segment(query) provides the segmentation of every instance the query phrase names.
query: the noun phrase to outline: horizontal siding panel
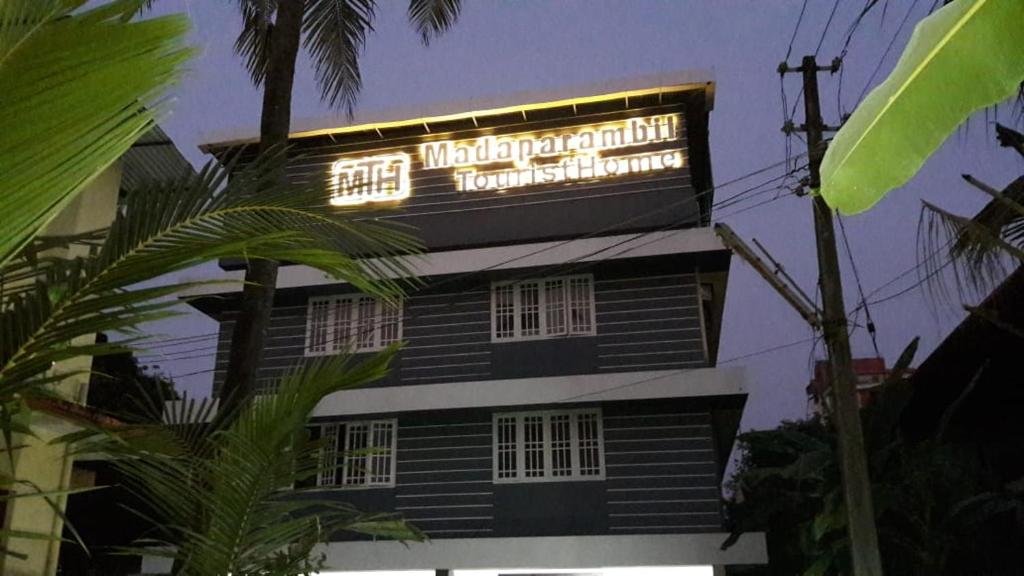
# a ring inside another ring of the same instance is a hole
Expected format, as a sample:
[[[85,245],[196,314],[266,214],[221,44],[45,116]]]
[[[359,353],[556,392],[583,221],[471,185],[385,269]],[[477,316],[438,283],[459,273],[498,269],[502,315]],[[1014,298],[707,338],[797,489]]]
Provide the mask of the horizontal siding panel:
[[[608,489],[627,488],[687,488],[694,487],[707,488],[717,486],[716,474],[680,475],[674,474],[672,475],[650,476],[637,476],[621,477],[609,476],[606,481]]]
[[[484,504],[493,505],[493,492],[447,492],[434,495],[410,494],[398,495],[396,510],[441,508],[454,506]]]
[[[641,464],[645,465],[668,462],[685,462],[690,463],[711,461],[714,457],[714,452],[710,449],[689,450],[679,450],[660,452],[644,452],[622,453],[606,452],[605,458],[606,464],[610,467],[628,466]]]
[[[596,310],[598,315],[612,316],[617,314],[628,313],[638,314],[666,310],[689,310],[696,311],[696,302],[693,294],[674,295],[614,300],[604,300],[596,299]]]
[[[652,450],[670,450],[675,448],[690,449],[700,448],[709,449],[714,449],[712,438],[708,430],[704,434],[683,438],[674,438],[653,440],[649,439],[637,439],[633,438],[613,440],[609,440],[605,433],[605,447],[606,453]]]
[[[490,477],[485,480],[477,480],[454,482],[430,482],[419,479],[415,481],[411,480],[397,484],[395,490],[396,498],[411,497],[423,497],[438,494],[448,494],[470,492],[484,492],[492,490],[493,483]]]
[[[604,298],[605,291],[612,292],[616,291],[631,290],[638,288],[656,288],[679,287],[694,284],[696,276],[691,273],[677,273],[642,277],[612,278],[595,279],[597,299]]]
[[[453,458],[455,459],[441,459],[429,461],[399,461],[397,469],[399,474],[422,473],[429,471],[460,471],[471,470],[475,471],[482,470],[490,472],[492,463],[491,458],[469,459]]]
[[[688,500],[719,499],[719,489],[715,486],[671,487],[656,488],[643,486],[635,488],[608,488],[609,503],[628,501],[667,501]]]
[[[626,466],[608,466],[606,472],[606,478],[642,478],[652,476],[667,476],[678,475],[683,476],[706,475],[715,475],[717,471],[717,465],[712,459],[703,461],[687,462],[678,461],[669,463],[656,463],[634,464]]]
[[[605,415],[605,429],[652,427],[680,425],[689,425],[710,424],[710,417],[708,413],[702,412],[694,413],[668,414],[631,414],[615,416]]]
[[[671,514],[690,515],[702,515],[713,514],[717,516],[721,509],[721,502],[718,498],[701,500],[683,500],[656,502],[627,502],[623,503],[609,502],[609,516],[614,519],[629,514],[650,514],[667,515]],[[611,521],[618,524],[617,520]]]
[[[712,527],[718,527],[722,525],[722,519],[719,513],[715,512],[707,513],[663,513],[641,514],[633,516],[609,516],[609,528],[622,527],[635,527],[642,528],[647,527],[678,526],[685,527],[689,526]]]
[[[492,434],[492,422],[488,422],[472,423],[446,424],[419,426],[399,426],[400,437],[406,439],[415,439],[427,437],[444,436],[453,436],[475,434]]]
[[[491,447],[491,439],[489,435],[463,435],[428,437],[405,437],[398,435],[398,450],[415,450],[419,451],[436,449],[461,450],[466,448]],[[465,454],[457,454],[463,456]]]
[[[491,529],[494,521],[493,515],[470,515],[439,518],[408,514],[403,514],[406,520],[429,535],[435,531],[442,533],[471,530],[478,531]]]
[[[694,424],[696,425],[677,425],[657,427],[635,428],[624,428],[606,429],[604,434],[606,442],[645,440],[669,440],[695,438],[711,438],[712,434],[710,426]]]
[[[417,355],[429,355],[442,353],[446,350],[452,350],[456,349],[467,350],[490,350],[489,331],[488,334],[488,339],[480,338],[473,339],[473,335],[466,336],[465,339],[458,340],[458,339],[440,343],[434,342],[426,343],[427,337],[417,339],[418,343],[414,344],[410,343],[403,347],[402,354],[407,357],[413,357]]]
[[[409,507],[396,507],[396,511],[401,513],[408,519],[414,522],[419,522],[427,520],[448,521],[454,517],[461,517],[465,519],[473,519],[484,517],[489,520],[493,520],[493,506],[490,502],[486,504],[464,504],[441,508]]]

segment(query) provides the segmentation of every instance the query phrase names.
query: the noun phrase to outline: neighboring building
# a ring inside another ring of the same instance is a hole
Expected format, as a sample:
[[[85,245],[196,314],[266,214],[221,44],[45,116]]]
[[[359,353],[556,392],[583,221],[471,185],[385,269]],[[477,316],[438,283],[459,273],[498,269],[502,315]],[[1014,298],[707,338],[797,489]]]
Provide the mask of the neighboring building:
[[[920,364],[909,380],[913,393],[901,417],[901,430],[908,440],[916,442],[942,437],[947,441],[977,446],[977,452],[1007,485],[1024,477],[1024,379],[1021,361],[1024,348],[1024,266],[1019,266],[980,303],[965,318]]]
[[[398,340],[406,342],[387,378],[369,387],[332,395],[315,412],[316,435],[331,437],[336,469],[317,480],[333,496],[368,511],[398,511],[432,538],[429,544],[408,546],[344,535],[327,547],[327,564],[332,571],[384,570],[601,571],[613,568],[673,567],[675,574],[712,574],[712,566],[766,562],[762,535],[753,533],[725,552],[720,486],[747,394],[742,369],[715,367],[730,257],[709,226],[713,195],[707,132],[715,85],[689,74],[617,85],[377,118],[338,128],[320,126],[293,134],[290,173],[295,180],[327,179],[335,188],[334,204],[359,216],[413,226],[427,248],[426,256],[412,262],[425,285],[394,308],[306,267],[282,266],[259,382],[269,388],[284,370],[304,358],[349,350],[368,354]],[[239,299],[236,293],[191,301],[221,324],[214,387],[222,384]],[[222,159],[245,140],[209,144],[203,148]],[[239,277],[238,263],[223,264]]]
[[[79,405],[86,401],[92,357],[82,356],[64,361],[59,368],[69,376],[52,389],[60,399],[43,400],[38,398],[30,400],[32,436],[15,437],[14,444],[23,447],[13,452],[18,477],[32,479],[35,488],[45,492],[52,492],[83,487],[77,482],[84,477],[75,468],[71,446],[67,442],[49,442],[79,429],[71,421],[91,420],[94,425],[102,425],[105,418]],[[179,176],[193,169],[159,126],[154,126],[115,162],[90,181],[46,228],[45,235],[72,236],[105,229],[114,219],[119,197],[151,182]],[[26,497],[7,500],[3,508],[3,528],[7,530],[52,535],[53,539],[12,537],[12,549],[24,555],[0,554],[0,573],[11,576],[30,575],[51,575],[56,573],[61,543],[59,539],[64,527],[63,518],[45,498]],[[76,257],[86,253],[88,246],[73,245],[49,253],[59,257]],[[84,344],[92,337],[80,339],[79,343]],[[61,507],[67,499],[57,499]]]
[[[859,408],[864,408],[876,400],[881,390],[881,386],[889,375],[890,371],[883,358],[853,358],[853,370],[856,383]],[[806,388],[807,395],[813,411],[817,414],[823,414],[825,405],[829,400],[828,395],[831,384],[828,362],[824,360],[815,361],[814,377]],[[906,369],[903,377],[908,377],[913,373],[913,369]]]

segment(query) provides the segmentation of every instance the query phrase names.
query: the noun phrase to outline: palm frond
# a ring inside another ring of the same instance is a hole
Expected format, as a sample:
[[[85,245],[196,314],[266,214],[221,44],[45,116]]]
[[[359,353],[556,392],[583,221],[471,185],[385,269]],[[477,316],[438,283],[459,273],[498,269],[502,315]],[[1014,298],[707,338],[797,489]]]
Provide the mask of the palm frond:
[[[1004,238],[1000,233],[974,219],[954,214],[925,201],[922,210],[921,243],[923,260],[930,287],[941,296],[946,296],[945,278],[940,274],[947,266],[951,271],[954,286],[961,299],[986,293],[996,286],[1007,274],[1013,262],[1024,263],[1024,250]],[[948,259],[942,257],[945,247],[952,245]]]
[[[196,174],[186,174],[173,182],[132,194],[116,218],[103,245],[93,255],[72,260],[53,260],[28,286],[8,296],[0,277],[0,293],[6,294],[0,304],[0,396],[30,388],[57,362],[77,356],[124,351],[124,343],[80,343],[75,339],[104,331],[127,331],[139,324],[173,315],[179,302],[170,297],[200,283],[180,283],[142,289],[125,289],[161,275],[220,258],[266,258],[313,266],[366,292],[389,299],[397,298],[413,274],[403,257],[419,250],[413,238],[380,224],[362,222],[331,210],[325,184],[299,186],[275,181],[271,169],[283,152],[272,152],[243,169],[235,171],[233,162],[224,167],[211,163]]]
[[[5,0],[0,6],[0,103],[6,120],[0,127],[0,173],[5,174],[0,188],[4,217],[4,233],[0,238],[0,265],[8,261],[52,220],[82,187],[116,160],[151,125],[161,109],[158,99],[164,88],[175,81],[191,52],[180,45],[187,29],[187,19],[176,15],[134,22],[123,20],[135,2],[119,0],[85,11],[77,10],[82,2],[62,0]]]
[[[957,294],[963,297],[972,292],[983,294],[995,287],[1012,268],[1024,262],[1024,177],[1017,178],[1002,191],[998,191],[965,174],[964,179],[993,198],[973,217],[969,218],[953,214],[928,202],[924,203],[920,229],[922,256],[933,291],[945,297],[946,293],[940,274],[942,268],[951,267]],[[945,259],[946,247],[948,247],[948,260]]]
[[[319,490],[291,490],[293,485],[316,475],[329,465],[319,460],[320,441],[310,439],[305,427],[315,406],[328,394],[370,382],[385,375],[395,349],[391,349],[355,366],[345,357],[325,357],[293,369],[283,378],[277,393],[246,405],[236,417],[211,427],[206,421],[209,415],[203,410],[190,412],[197,418],[193,428],[202,439],[202,450],[183,449],[165,424],[156,423],[110,436],[99,444],[126,476],[128,488],[154,507],[152,516],[140,511],[158,530],[133,551],[147,554],[152,546],[173,547],[185,574],[257,574],[282,561],[281,552],[295,542],[322,542],[338,530],[352,530],[401,539],[421,539],[423,535],[392,514],[365,514]]]
[[[304,46],[309,52],[314,65],[315,77],[321,91],[321,97],[332,106],[341,106],[351,115],[361,84],[359,59],[364,47],[367,33],[372,31],[376,4],[375,0],[308,0],[303,21]]]
[[[269,60],[269,47],[271,26],[270,22],[272,14],[276,11],[276,0],[239,0],[239,6],[242,17],[242,30],[235,42],[234,49],[244,59],[246,68],[249,72],[253,85],[260,86],[264,81]]]
[[[409,0],[408,17],[415,30],[419,34],[424,45],[428,45],[432,39],[442,34],[452,27],[458,19],[461,9],[461,0]]]

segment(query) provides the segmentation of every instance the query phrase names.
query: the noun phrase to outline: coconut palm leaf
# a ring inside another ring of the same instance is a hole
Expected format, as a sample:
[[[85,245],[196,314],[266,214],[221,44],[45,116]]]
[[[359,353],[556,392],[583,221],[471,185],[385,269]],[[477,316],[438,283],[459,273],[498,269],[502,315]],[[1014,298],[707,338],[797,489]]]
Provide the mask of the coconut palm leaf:
[[[933,280],[932,287],[944,295],[945,288],[938,273],[940,269],[951,265],[953,280],[958,294],[962,296],[970,292],[985,293],[999,283],[1011,269],[1024,263],[1024,177],[1016,179],[1001,192],[977,183],[973,178],[965,177],[975,183],[977,188],[990,195],[993,199],[973,217],[957,215],[928,202],[923,203],[920,231],[922,259],[926,267],[926,277]],[[948,245],[948,261],[944,256]]]
[[[308,0],[302,24],[303,44],[313,62],[316,80],[321,90],[322,99],[351,113],[361,86],[360,56],[364,48],[367,34],[372,31],[377,4],[376,0]],[[264,82],[269,58],[269,40],[273,30],[270,20],[277,6],[277,0],[239,0],[243,26],[234,48],[243,58],[254,84],[260,85]],[[407,15],[414,29],[425,44],[449,29],[458,19],[461,7],[460,0],[410,0]]]
[[[329,210],[330,193],[322,183],[305,186],[274,182],[269,175],[283,152],[271,153],[242,170],[210,164],[196,174],[186,174],[177,180],[132,194],[113,222],[103,244],[90,255],[70,260],[54,259],[38,269],[38,274],[18,289],[7,292],[5,278],[0,278],[0,289],[4,295],[0,309],[0,398],[37,387],[39,379],[53,376],[49,370],[56,363],[69,358],[122,351],[138,342],[83,343],[79,338],[100,332],[129,331],[139,324],[172,316],[178,303],[172,296],[210,282],[184,282],[145,288],[127,289],[156,277],[220,258],[269,258],[313,266],[368,293],[387,298],[396,298],[412,275],[404,256],[416,251],[419,245],[404,233],[373,222],[361,222]]]
[[[1024,3],[1014,0],[961,0],[943,7],[921,21],[916,27],[907,47],[890,76],[868,95],[836,135],[824,157],[821,167],[821,193],[829,206],[845,214],[854,214],[869,209],[889,191],[907,182],[950,134],[976,110],[993,105],[1015,94],[1024,77],[1024,52],[1016,48],[1024,44]]]
[[[348,357],[325,357],[293,369],[283,378],[275,394],[245,405],[235,417],[210,424],[208,404],[187,411],[194,420],[180,420],[170,425],[159,422],[141,424],[107,436],[91,445],[89,449],[107,454],[126,478],[128,487],[152,507],[152,511],[136,511],[154,525],[154,531],[140,546],[125,551],[151,555],[153,548],[173,551],[179,574],[293,574],[280,570],[283,552],[296,542],[322,543],[339,530],[351,530],[406,540],[421,540],[423,535],[391,514],[364,514],[321,491],[292,487],[314,477],[331,464],[320,462],[320,441],[310,440],[306,428],[312,410],[328,394],[374,381],[386,375],[395,347],[354,366]],[[307,558],[301,555],[288,561],[293,564]]]
[[[408,17],[417,33],[421,36],[422,42],[426,45],[434,38],[445,32],[454,25],[458,18],[461,8],[461,0],[409,0]]]
[[[366,34],[371,31],[376,8],[376,0],[310,0],[307,4],[303,20],[304,47],[308,50],[313,61],[316,80],[321,90],[322,99],[331,105],[342,107],[351,115],[361,84],[361,74],[358,61],[365,44]]]
[[[187,19],[176,15],[133,22],[124,19],[138,7],[138,1],[117,0],[86,11],[81,0],[6,0],[0,4],[0,107],[5,111],[0,126],[0,173],[5,174],[0,189],[4,218],[4,233],[0,238],[0,265],[8,261],[51,221],[81,188],[115,161],[149,127],[162,109],[159,100],[162,90],[175,80],[191,52],[180,45],[187,29]]]

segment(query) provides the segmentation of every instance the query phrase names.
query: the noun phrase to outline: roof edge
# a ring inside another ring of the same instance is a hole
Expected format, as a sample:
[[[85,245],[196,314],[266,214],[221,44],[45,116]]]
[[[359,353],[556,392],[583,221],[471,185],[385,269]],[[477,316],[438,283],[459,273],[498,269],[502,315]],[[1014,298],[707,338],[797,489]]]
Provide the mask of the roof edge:
[[[441,121],[446,121],[478,116],[494,115],[522,110],[549,108],[574,103],[599,101],[621,97],[703,89],[705,93],[705,105],[707,112],[713,109],[715,89],[713,74],[706,70],[685,70],[620,79],[594,84],[578,85],[548,90],[515,92],[506,95],[436,103],[412,107],[402,107],[358,113],[348,119],[334,115],[297,119],[293,121],[289,138],[299,138]],[[258,134],[250,128],[216,131],[204,135],[205,143],[199,145],[200,150],[207,153],[218,149],[259,142]]]

